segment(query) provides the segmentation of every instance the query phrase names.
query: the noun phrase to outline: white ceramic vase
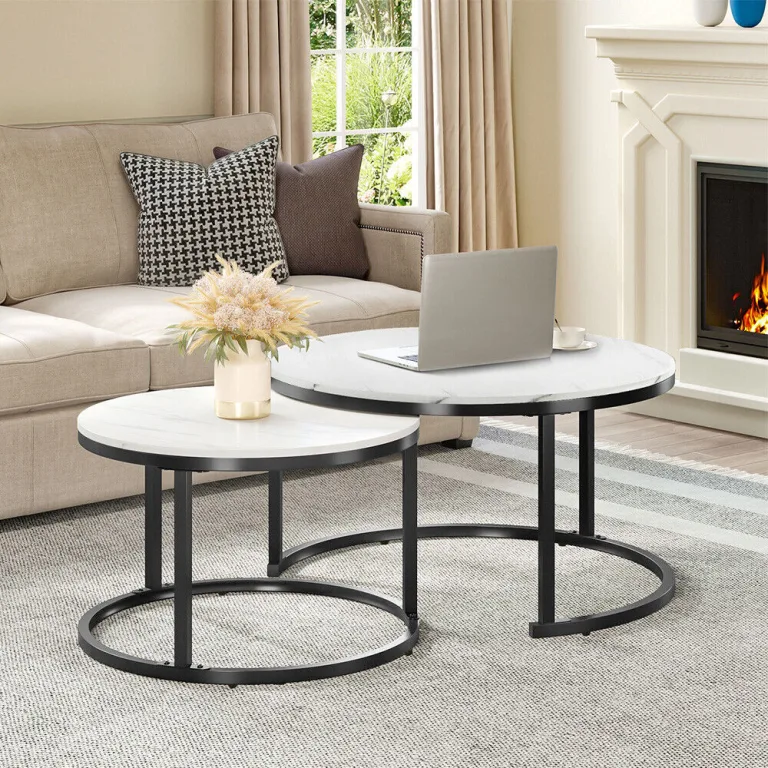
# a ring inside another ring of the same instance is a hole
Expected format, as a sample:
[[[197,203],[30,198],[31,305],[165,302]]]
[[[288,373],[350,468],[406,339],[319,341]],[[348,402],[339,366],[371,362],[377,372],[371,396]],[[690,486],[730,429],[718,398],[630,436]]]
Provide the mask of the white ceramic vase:
[[[694,17],[697,23],[702,26],[711,27],[717,26],[724,20],[728,7],[728,0],[693,0],[694,4]]]
[[[270,415],[271,387],[271,362],[265,354],[261,343],[253,340],[247,341],[248,355],[241,351],[235,353],[228,349],[228,358],[224,364],[215,363],[214,378],[215,412],[218,417],[226,419],[259,419]]]

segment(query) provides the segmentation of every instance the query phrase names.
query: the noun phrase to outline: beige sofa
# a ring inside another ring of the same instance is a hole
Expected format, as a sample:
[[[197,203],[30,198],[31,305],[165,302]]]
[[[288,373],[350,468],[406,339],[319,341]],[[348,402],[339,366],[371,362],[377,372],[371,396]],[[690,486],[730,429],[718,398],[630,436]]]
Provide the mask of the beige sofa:
[[[85,405],[104,399],[147,390],[210,384],[213,366],[198,355],[181,357],[164,329],[184,314],[167,299],[187,289],[136,286],[138,264],[136,244],[137,207],[119,164],[119,152],[125,150],[203,163],[211,162],[214,145],[240,148],[276,132],[270,114],[251,115],[163,125],[98,124],[34,129],[0,128],[0,519],[140,493],[143,488],[143,470],[93,456],[78,446],[75,417]],[[297,276],[288,280],[300,292],[320,301],[310,316],[318,334],[417,324],[422,256],[449,248],[449,219],[443,212],[363,206],[362,226],[372,269],[368,281],[326,276]],[[471,440],[477,432],[476,419],[423,418],[421,442]]]

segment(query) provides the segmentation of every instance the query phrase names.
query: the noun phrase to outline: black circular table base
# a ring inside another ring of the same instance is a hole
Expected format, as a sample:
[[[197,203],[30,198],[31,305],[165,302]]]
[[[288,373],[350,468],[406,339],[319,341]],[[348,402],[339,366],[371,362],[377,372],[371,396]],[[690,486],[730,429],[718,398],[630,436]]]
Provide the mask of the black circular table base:
[[[656,590],[644,598],[618,608],[594,614],[547,622],[529,622],[529,635],[536,638],[583,634],[624,624],[647,616],[659,610],[671,601],[675,592],[675,578],[673,569],[667,562],[650,552],[637,547],[600,536],[582,535],[575,531],[555,530],[555,542],[560,545],[574,546],[597,551],[625,559],[644,567],[659,578],[660,584]],[[270,564],[267,571],[271,577],[277,576],[289,567],[308,558],[352,546],[394,541],[402,539],[402,529],[393,528],[367,531],[323,538],[286,550],[279,564]],[[537,541],[539,533],[537,527],[500,524],[440,524],[418,526],[418,539],[443,538],[481,538],[514,539]]]
[[[197,595],[259,592],[301,594],[330,597],[359,603],[388,612],[403,622],[405,630],[397,639],[377,649],[335,661],[283,667],[259,667],[255,668],[227,667],[207,667],[202,665],[176,666],[170,661],[155,661],[129,655],[108,647],[93,635],[93,631],[102,621],[123,611],[158,601],[174,599],[174,589],[171,583],[159,589],[141,589],[106,601],[88,611],[81,619],[78,626],[79,645],[90,657],[103,664],[120,670],[151,677],[185,682],[222,684],[231,686],[249,684],[279,684],[321,679],[344,675],[376,667],[410,653],[419,638],[419,619],[408,615],[400,604],[384,596],[335,583],[299,580],[253,579],[199,580],[192,583],[192,594]]]

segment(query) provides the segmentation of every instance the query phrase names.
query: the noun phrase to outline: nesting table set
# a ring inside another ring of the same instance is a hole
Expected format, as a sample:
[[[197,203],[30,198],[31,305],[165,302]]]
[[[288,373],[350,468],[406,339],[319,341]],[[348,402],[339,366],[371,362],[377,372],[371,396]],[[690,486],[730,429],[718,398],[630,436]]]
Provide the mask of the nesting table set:
[[[524,539],[538,542],[538,617],[528,625],[532,638],[588,633],[626,623],[657,611],[672,599],[675,587],[674,571],[664,560],[649,552],[595,533],[594,484],[594,411],[655,398],[674,386],[674,359],[660,351],[630,342],[592,336],[598,347],[582,352],[554,352],[550,359],[426,373],[419,373],[360,358],[358,350],[417,345],[417,329],[403,328],[342,334],[326,337],[308,352],[281,350],[280,363],[274,363],[272,416],[253,422],[224,421],[214,417],[212,388],[157,391],[119,398],[87,408],[78,418],[79,443],[97,455],[145,466],[145,586],[88,610],[79,623],[79,645],[95,660],[126,671],[165,679],[225,684],[280,683],[336,676],[374,667],[411,652],[418,639],[417,574],[417,539],[470,537]],[[403,622],[403,634],[383,647],[337,661],[286,667],[209,667],[192,663],[192,595],[232,592],[266,592],[317,595],[361,603],[388,612]],[[422,415],[455,416],[532,416],[538,419],[538,525],[476,524],[417,525],[417,459],[418,417]],[[284,550],[282,540],[282,472],[293,469],[337,466],[397,454],[402,458],[402,527],[331,536]],[[265,471],[269,473],[268,577],[192,581],[192,472],[219,471]],[[646,568],[659,578],[659,586],[649,596],[628,605],[584,617],[555,618],[555,545],[581,547],[624,558]],[[346,547],[402,539],[402,600],[339,584],[278,578],[285,569],[305,559]],[[105,646],[94,631],[100,622],[122,611],[161,600],[174,600],[174,646],[172,660],[144,660]],[[558,530],[555,524],[555,416],[579,411],[579,531]],[[174,583],[161,583],[161,471],[174,471]]]

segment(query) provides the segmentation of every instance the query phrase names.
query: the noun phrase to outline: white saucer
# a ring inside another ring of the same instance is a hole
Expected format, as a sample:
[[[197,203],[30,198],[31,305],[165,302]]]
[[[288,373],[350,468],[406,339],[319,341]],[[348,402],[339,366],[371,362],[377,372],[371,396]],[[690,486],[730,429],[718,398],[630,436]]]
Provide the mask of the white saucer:
[[[588,350],[596,347],[598,342],[586,340],[576,347],[564,347],[553,345],[553,349],[555,350],[571,352]]]

